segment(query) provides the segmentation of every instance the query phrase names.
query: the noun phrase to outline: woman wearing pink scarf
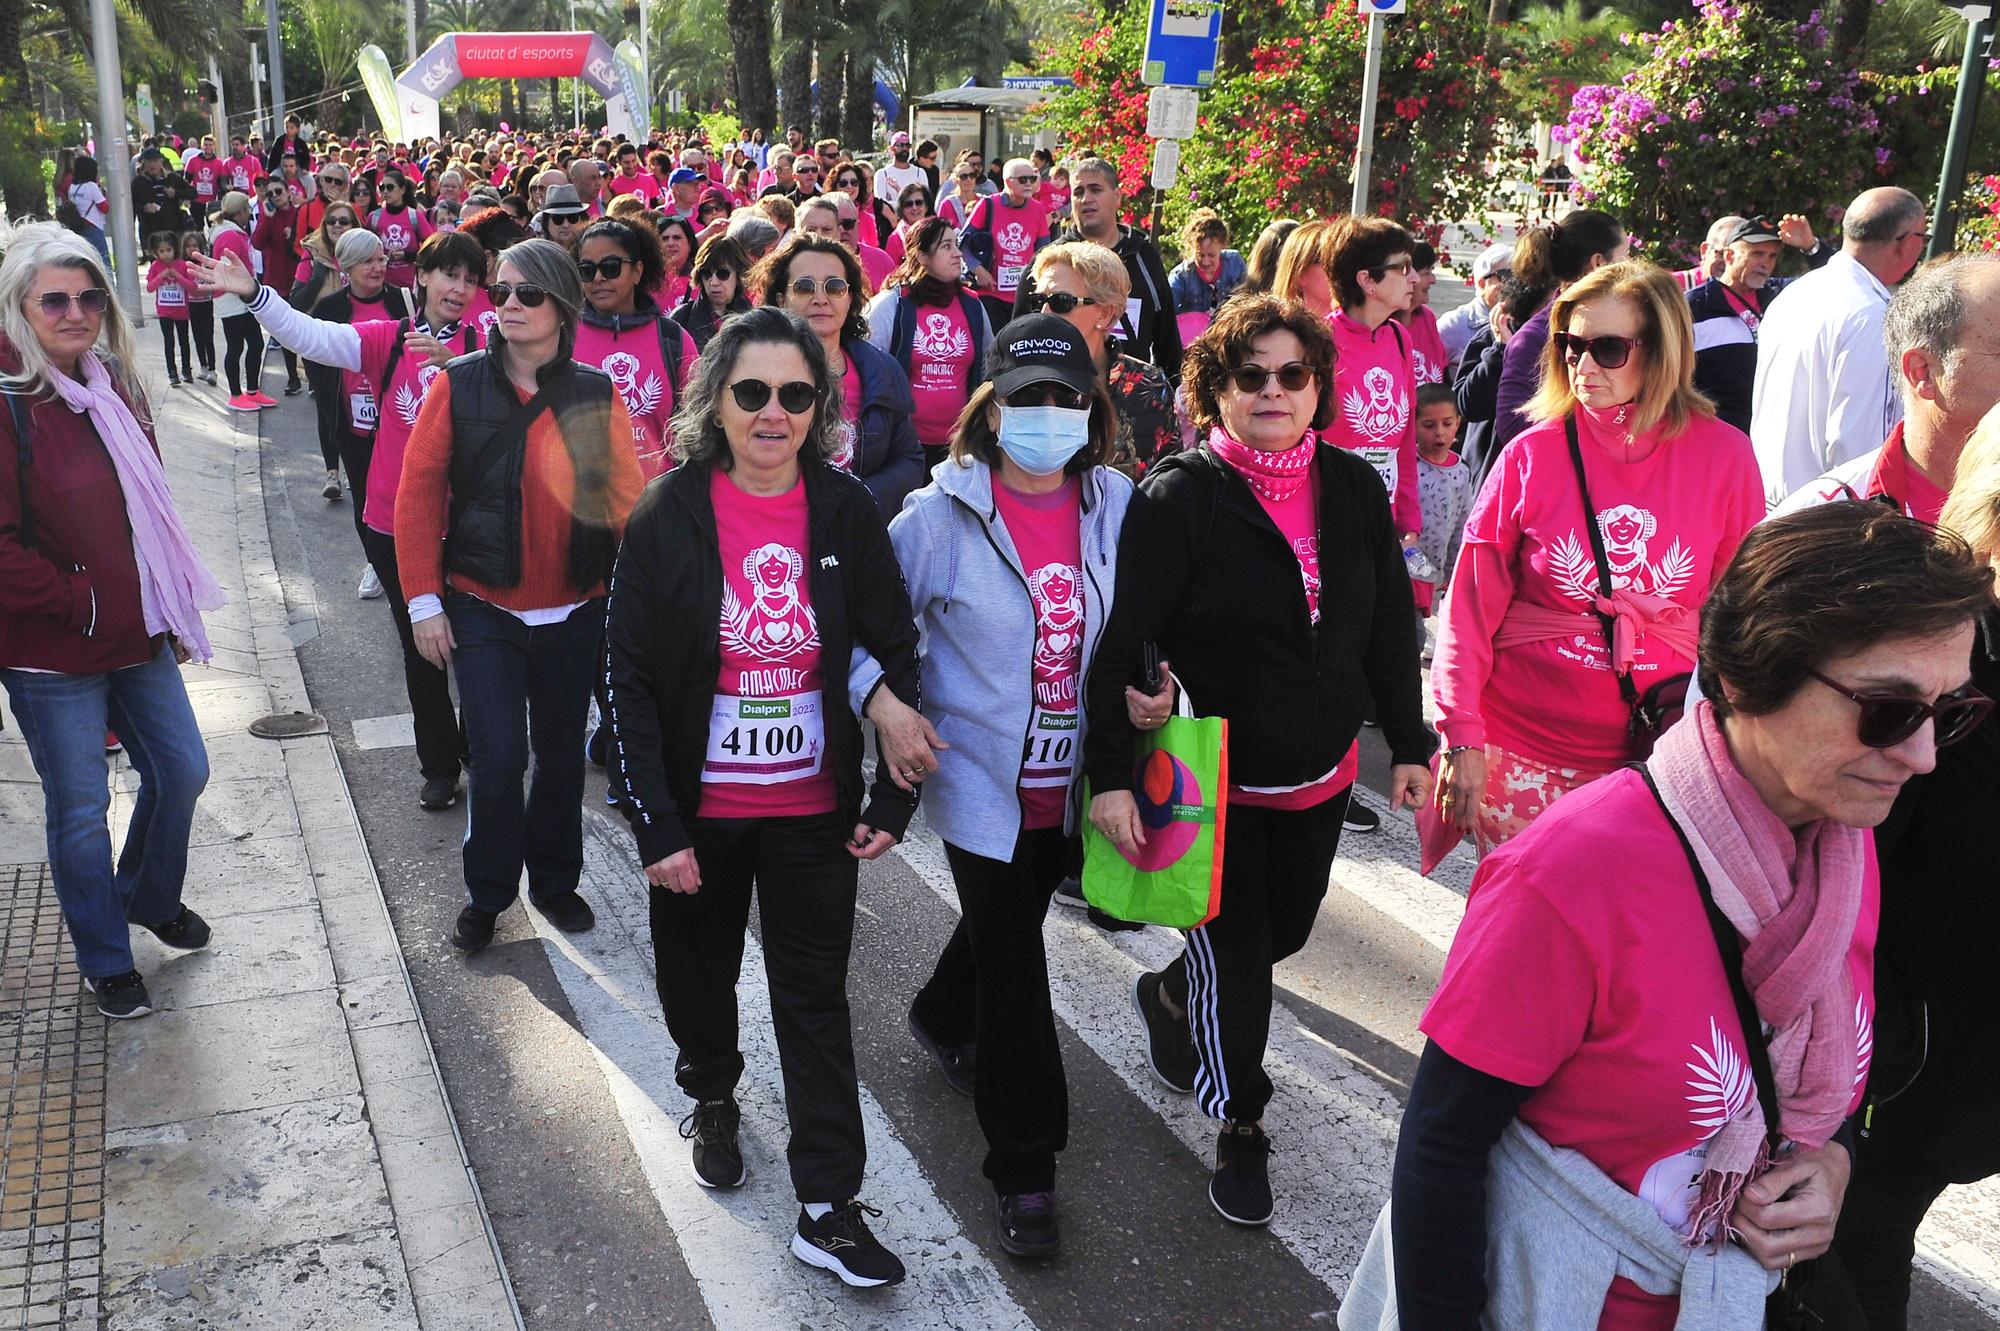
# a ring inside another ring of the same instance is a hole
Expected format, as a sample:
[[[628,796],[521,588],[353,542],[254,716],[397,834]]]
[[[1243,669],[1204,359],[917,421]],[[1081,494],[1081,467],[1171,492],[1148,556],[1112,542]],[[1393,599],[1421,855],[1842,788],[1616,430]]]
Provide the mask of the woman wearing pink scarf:
[[[1877,505],[1847,502],[1776,518],[1752,531],[1707,601],[1699,649],[1711,694],[1660,740],[1643,770],[1623,769],[1574,794],[1479,866],[1466,914],[1421,1027],[1428,1036],[1402,1127],[1390,1214],[1400,1326],[1412,1331],[1475,1326],[1490,1307],[1519,1307],[1524,1292],[1574,1300],[1579,1287],[1602,1292],[1600,1329],[1665,1331],[1694,1299],[1682,1323],[1727,1330],[1763,1328],[1765,1276],[1748,1300],[1718,1310],[1715,1288],[1663,1277],[1659,1253],[1680,1250],[1818,1282],[1829,1273],[1793,1270],[1828,1251],[1851,1168],[1847,1120],[1860,1106],[1873,1055],[1873,965],[1879,896],[1872,836],[1908,779],[1933,769],[1938,749],[1970,734],[1992,705],[1967,682],[1976,617],[1992,605],[1992,574],[1956,539]],[[1604,1176],[1640,1204],[1580,1246],[1552,1233],[1523,1249],[1496,1238],[1506,1213],[1485,1206],[1488,1158],[1513,1123],[1573,1156],[1563,1170]],[[1712,925],[1702,897],[1704,881],[1720,918]]]
[[[173,507],[143,394],[129,372],[135,360],[129,328],[98,255],[81,238],[53,223],[16,228],[0,266],[0,330],[0,506],[0,678],[43,787],[50,870],[82,973],[106,1017],[140,1017],[153,1010],[129,942],[130,925],[146,927],[171,948],[205,946],[210,927],[181,901],[193,812],[209,768],[178,666],[211,657],[200,614],[224,602]],[[114,729],[142,778],[125,841],[114,872],[103,735]]]
[[[1747,436],[1714,418],[1713,406],[1692,387],[1693,347],[1687,304],[1672,277],[1642,262],[1604,266],[1568,288],[1553,304],[1542,391],[1529,406],[1536,423],[1497,458],[1475,502],[1445,609],[1432,679],[1445,740],[1437,807],[1426,812],[1426,868],[1462,833],[1475,833],[1482,853],[1516,835],[1562,794],[1643,753],[1631,701],[1692,670],[1701,605],[1747,531],[1765,513],[1758,470]]]

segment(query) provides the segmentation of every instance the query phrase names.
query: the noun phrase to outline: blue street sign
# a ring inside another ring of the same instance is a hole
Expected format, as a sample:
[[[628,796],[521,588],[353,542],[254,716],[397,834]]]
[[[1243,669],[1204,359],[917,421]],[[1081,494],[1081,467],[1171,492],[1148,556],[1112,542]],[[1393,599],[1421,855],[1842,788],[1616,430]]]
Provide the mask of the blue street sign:
[[[1207,87],[1213,84],[1223,7],[1220,0],[1151,0],[1150,19],[1142,66],[1142,82],[1149,85]]]

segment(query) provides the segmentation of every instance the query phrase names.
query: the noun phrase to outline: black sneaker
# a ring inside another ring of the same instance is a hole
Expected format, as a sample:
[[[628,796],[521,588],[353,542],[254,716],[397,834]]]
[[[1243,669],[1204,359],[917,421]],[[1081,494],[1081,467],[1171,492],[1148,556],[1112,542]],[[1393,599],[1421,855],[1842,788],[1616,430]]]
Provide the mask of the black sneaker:
[[[1348,806],[1343,816],[1343,827],[1345,831],[1356,833],[1371,833],[1379,830],[1381,823],[1380,816],[1372,809],[1358,800],[1350,797]]]
[[[195,950],[205,947],[211,939],[210,926],[195,912],[183,905],[177,915],[163,924],[144,926],[166,945],[183,950]]]
[[[1054,893],[1054,903],[1076,909],[1085,909],[1088,904],[1083,894],[1079,878],[1074,876],[1064,878]]]
[[[591,930],[595,924],[594,912],[588,902],[572,889],[558,896],[534,902],[536,909],[557,928],[566,933],[579,933]]]
[[[745,1182],[747,1170],[739,1145],[740,1109],[732,1098],[703,1101],[680,1123],[681,1138],[692,1142],[692,1169],[697,1182],[705,1188],[737,1188]]]
[[[303,391],[304,383],[297,381],[290,381],[284,390],[285,396],[297,396]]]
[[[1243,1226],[1262,1226],[1269,1223],[1274,1213],[1274,1203],[1268,1176],[1269,1139],[1256,1124],[1230,1121],[1219,1134],[1216,1154],[1217,1162],[1208,1191],[1212,1205],[1227,1220]]]
[[[487,946],[491,941],[494,933],[497,914],[472,905],[466,905],[459,914],[450,940],[456,947],[469,952],[476,952]]]
[[[1060,1235],[1057,1223],[1055,1195],[1052,1191],[1001,1195],[998,1200],[1000,1217],[1000,1241],[1004,1250],[1013,1255],[1026,1258],[1045,1258],[1055,1255],[1060,1247]]]
[[[937,1061],[948,1087],[962,1095],[972,1097],[975,1087],[976,1045],[945,1045],[929,1034],[912,1011],[907,1021],[912,1037]]]
[[[1147,927],[1144,923],[1122,920],[1093,905],[1087,905],[1086,910],[1087,916],[1092,923],[1102,930],[1109,932],[1121,932],[1140,931]]]
[[[459,783],[455,778],[443,777],[425,779],[419,795],[419,806],[428,811],[443,811],[455,806],[459,799],[461,791]]]
[[[98,979],[87,979],[86,982],[97,998],[98,1011],[107,1017],[115,1019],[127,1019],[143,1017],[155,1011],[140,973],[133,971],[120,975]]]
[[[1132,1004],[1147,1032],[1147,1060],[1152,1073],[1166,1088],[1178,1094],[1193,1093],[1198,1062],[1186,1016],[1177,1018],[1167,1012],[1160,998],[1162,973],[1146,972],[1136,978],[1132,993]]]
[[[846,1284],[856,1287],[874,1287],[901,1283],[907,1274],[901,1261],[883,1247],[870,1231],[862,1214],[879,1217],[883,1212],[853,1198],[816,1221],[801,1207],[791,1248],[794,1256],[807,1264],[834,1272]]]

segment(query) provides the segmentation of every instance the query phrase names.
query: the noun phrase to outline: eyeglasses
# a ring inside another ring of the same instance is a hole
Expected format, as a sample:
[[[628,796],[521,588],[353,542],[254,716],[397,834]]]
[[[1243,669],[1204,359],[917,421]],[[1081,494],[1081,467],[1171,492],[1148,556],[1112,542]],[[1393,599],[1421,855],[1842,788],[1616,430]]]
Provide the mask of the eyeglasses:
[[[790,287],[792,294],[810,298],[822,291],[829,297],[837,297],[849,292],[851,286],[846,279],[839,277],[829,277],[822,281],[809,277],[796,277],[791,280]]]
[[[1405,258],[1394,262],[1384,264],[1368,270],[1377,281],[1392,272],[1407,274],[1414,268],[1411,259]]]
[[[1029,174],[1031,175],[1018,175],[1011,178],[1012,182],[1031,185],[1040,183],[1040,179],[1038,175]]]
[[[615,256],[596,261],[578,260],[576,266],[582,280],[588,282],[596,280],[600,275],[606,279],[615,280],[619,278],[627,265],[637,266],[636,261],[628,258]]]
[[[347,177],[343,175],[324,174],[319,177],[320,182],[324,184],[347,184]]]
[[[746,378],[729,383],[728,388],[738,408],[746,412],[754,413],[762,410],[770,400],[774,390],[774,386],[764,380]],[[817,392],[815,385],[807,381],[793,381],[775,386],[779,406],[790,415],[801,415],[812,409],[816,402]]]
[[[322,224],[325,229],[344,229],[349,228],[356,224],[353,220],[345,218],[324,218]]]
[[[1228,378],[1243,393],[1253,395],[1261,392],[1272,378],[1276,378],[1282,389],[1295,392],[1305,389],[1314,382],[1315,371],[1303,362],[1292,361],[1274,371],[1258,365],[1250,364],[1235,367],[1228,372]]]
[[[1995,702],[1969,686],[1929,704],[1899,694],[1865,694],[1848,689],[1816,670],[1807,669],[1806,674],[1860,707],[1856,733],[1860,743],[1873,748],[1891,748],[1913,735],[1926,720],[1934,720],[1934,743],[1941,748],[1954,744],[1971,733],[1993,707]]]
[[[700,279],[705,281],[712,280],[718,280],[725,281],[731,279],[734,275],[733,269],[728,267],[717,267],[700,274]]]
[[[1059,315],[1069,315],[1080,305],[1094,305],[1099,304],[1095,299],[1087,296],[1078,296],[1068,293],[1058,293],[1038,294],[1034,297],[1034,304],[1039,308],[1047,310]]]
[[[1640,344],[1640,339],[1608,335],[1590,338],[1585,338],[1565,333],[1555,333],[1550,335],[1562,359],[1568,364],[1576,365],[1587,352],[1599,367],[1606,369],[1621,369],[1627,362],[1633,349]]]
[[[960,171],[955,173],[955,178],[962,180],[976,180],[978,177],[978,173],[973,171]]]
[[[858,217],[843,217],[839,219],[839,227],[843,230],[854,230],[858,229]]]
[[[861,186],[861,181],[857,178],[849,176],[837,179],[835,183],[837,188],[858,190]]]
[[[73,296],[69,293],[58,291],[44,292],[37,298],[44,314],[52,318],[66,317],[73,301],[87,315],[102,315],[108,307],[109,295],[107,289],[92,287]]]
[[[1072,410],[1082,409],[1090,405],[1088,396],[1063,384],[1052,381],[1045,381],[1024,386],[1009,394],[1004,400],[1006,405],[1016,408],[1051,406]]]
[[[794,174],[817,175],[819,169],[816,164],[803,164],[794,166]]]
[[[527,309],[540,308],[549,297],[547,289],[535,284],[523,283],[519,284],[495,283],[487,288],[488,299],[496,309],[504,306],[510,297],[518,297],[521,306]]]

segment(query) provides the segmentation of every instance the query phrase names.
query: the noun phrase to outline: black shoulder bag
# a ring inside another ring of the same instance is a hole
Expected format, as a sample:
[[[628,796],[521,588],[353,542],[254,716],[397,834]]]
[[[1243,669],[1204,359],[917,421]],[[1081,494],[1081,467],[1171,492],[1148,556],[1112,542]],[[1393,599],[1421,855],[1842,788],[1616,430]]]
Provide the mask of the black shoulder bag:
[[[1635,758],[1643,760],[1661,735],[1682,717],[1692,674],[1682,673],[1659,680],[1641,696],[1629,673],[1610,662],[1622,698],[1629,709],[1628,736]],[[1574,414],[1565,418],[1567,444],[1582,499],[1585,520],[1601,596],[1608,597],[1612,588],[1612,577],[1595,509],[1588,488]],[[1607,653],[1615,652],[1615,617],[1595,608],[1606,638]]]
[[[1641,762],[1633,764],[1675,833],[1694,878],[1730,987],[1766,1127],[1768,1148],[1774,1158],[1782,1142],[1779,1103],[1762,1019],[1743,979],[1741,941],[1735,927],[1715,901],[1711,885],[1683,829],[1666,806],[1650,771]],[[1838,1259],[1831,1252],[1788,1269],[1766,1303],[1766,1331],[1869,1331],[1851,1283]]]

